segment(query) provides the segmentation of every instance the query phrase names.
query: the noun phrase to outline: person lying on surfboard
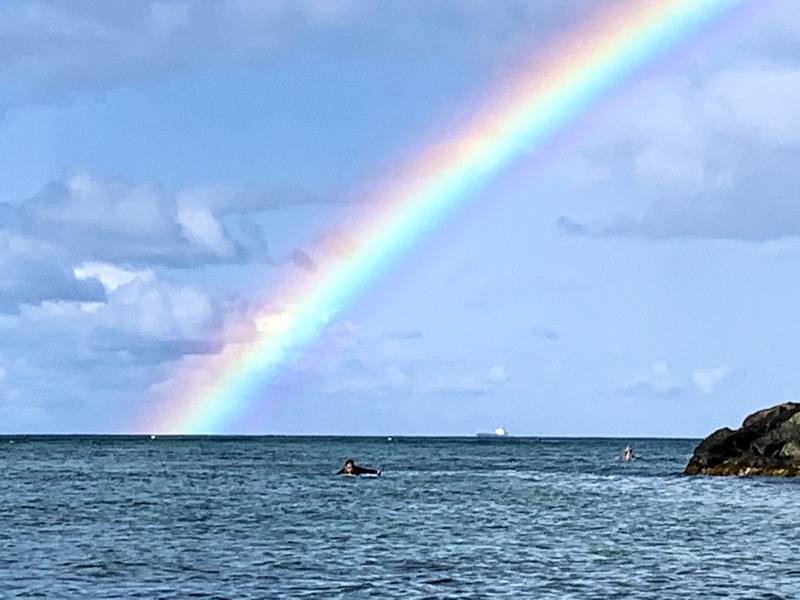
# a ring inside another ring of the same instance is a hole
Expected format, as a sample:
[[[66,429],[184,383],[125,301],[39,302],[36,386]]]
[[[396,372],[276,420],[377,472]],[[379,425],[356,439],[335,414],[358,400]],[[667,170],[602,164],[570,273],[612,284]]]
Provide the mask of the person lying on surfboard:
[[[367,474],[380,475],[380,470],[355,465],[354,460],[350,458],[345,461],[344,465],[337,473],[337,475],[356,475]]]

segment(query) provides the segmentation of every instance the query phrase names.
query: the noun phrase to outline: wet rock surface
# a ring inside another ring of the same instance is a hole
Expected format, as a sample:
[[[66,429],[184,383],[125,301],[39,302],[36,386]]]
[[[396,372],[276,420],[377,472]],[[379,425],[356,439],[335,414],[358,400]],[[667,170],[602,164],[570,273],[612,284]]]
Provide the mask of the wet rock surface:
[[[736,430],[725,428],[716,431],[703,440],[697,447],[684,472],[688,475],[735,475],[800,476],[800,403],[785,403],[753,413],[744,420],[742,427]]]

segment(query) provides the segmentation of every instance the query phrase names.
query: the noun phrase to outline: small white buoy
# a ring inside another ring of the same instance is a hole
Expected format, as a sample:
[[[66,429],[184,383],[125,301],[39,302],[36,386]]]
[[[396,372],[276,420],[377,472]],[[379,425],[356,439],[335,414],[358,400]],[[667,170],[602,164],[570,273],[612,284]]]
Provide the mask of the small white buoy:
[[[391,442],[392,441],[392,437],[390,435],[388,438],[387,436],[387,441]]]
[[[151,440],[155,440],[156,438],[156,436],[155,435],[151,435],[150,438]]]

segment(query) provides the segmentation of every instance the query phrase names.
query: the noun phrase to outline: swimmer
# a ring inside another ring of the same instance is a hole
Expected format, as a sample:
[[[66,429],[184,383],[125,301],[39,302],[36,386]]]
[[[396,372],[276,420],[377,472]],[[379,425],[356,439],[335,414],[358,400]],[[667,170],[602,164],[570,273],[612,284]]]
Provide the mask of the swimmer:
[[[357,475],[366,474],[379,475],[382,471],[366,467],[357,466],[352,458],[350,458],[345,461],[344,465],[337,473],[337,475]]]
[[[619,460],[623,462],[629,462],[635,458],[636,458],[630,445],[626,445],[621,454]]]

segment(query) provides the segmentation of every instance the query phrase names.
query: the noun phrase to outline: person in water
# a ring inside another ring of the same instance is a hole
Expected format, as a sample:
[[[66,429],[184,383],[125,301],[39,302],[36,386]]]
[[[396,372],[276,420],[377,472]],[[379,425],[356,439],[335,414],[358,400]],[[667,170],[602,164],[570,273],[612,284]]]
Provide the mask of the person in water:
[[[345,461],[344,465],[337,473],[337,475],[358,475],[367,474],[380,475],[380,470],[373,469],[367,467],[357,466],[352,458],[350,458]]]
[[[629,462],[635,458],[633,451],[630,445],[626,445],[622,452],[619,459],[623,462]]]

